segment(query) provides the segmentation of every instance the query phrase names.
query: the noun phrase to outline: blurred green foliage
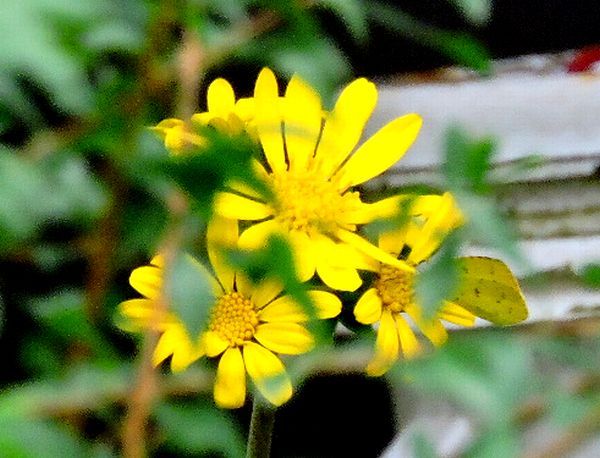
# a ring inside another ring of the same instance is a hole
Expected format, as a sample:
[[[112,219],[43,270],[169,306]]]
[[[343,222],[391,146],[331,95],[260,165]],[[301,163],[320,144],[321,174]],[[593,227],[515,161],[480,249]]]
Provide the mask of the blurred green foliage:
[[[255,153],[252,145],[237,138],[213,137],[211,148],[202,156],[171,157],[147,128],[161,119],[181,114],[182,106],[197,105],[199,87],[206,75],[231,67],[257,69],[266,64],[284,76],[299,72],[330,101],[341,83],[352,78],[351,64],[319,16],[325,11],[336,16],[358,46],[368,40],[371,25],[378,24],[414,39],[482,73],[489,70],[488,52],[472,37],[438,29],[387,5],[359,0],[327,0],[300,2],[257,0],[124,1],[24,0],[0,2],[0,315],[4,363],[0,401],[0,455],[10,457],[121,456],[122,424],[139,369],[134,362],[139,341],[118,331],[114,319],[115,305],[135,294],[126,281],[131,269],[149,261],[175,226],[183,231],[181,248],[204,260],[205,254],[196,240],[203,230],[215,190],[230,178],[258,186],[247,165]],[[452,343],[432,356],[400,366],[390,379],[404,384],[406,377],[422,392],[447,395],[481,421],[482,435],[473,446],[473,456],[507,456],[517,448],[521,425],[514,414],[528,399],[543,395],[551,414],[567,428],[598,406],[597,385],[576,396],[556,378],[536,369],[539,355],[584,377],[598,377],[597,339],[586,337],[582,345],[596,345],[583,352],[577,339],[555,341],[546,336],[538,342],[509,332],[484,331],[451,339]],[[199,365],[183,374],[163,374],[151,415],[147,451],[155,456],[242,456],[245,426],[235,416],[216,410],[208,395],[213,367]],[[493,149],[491,140],[474,141],[456,129],[448,134],[446,170],[447,185],[470,218],[468,234],[516,256],[513,239],[496,208],[486,174]],[[232,259],[255,276],[276,275],[299,300],[310,308],[310,302],[295,280],[288,247],[274,239],[264,252],[250,257],[232,252]],[[207,288],[192,281],[194,266],[181,256],[173,268],[174,290],[186,293],[172,302],[192,332],[202,327],[207,313],[199,304]],[[436,294],[425,302],[433,309],[453,284],[449,273],[460,240],[447,246],[422,276],[421,288]],[[185,93],[185,40],[195,40],[200,49],[195,93]],[[489,1],[452,1],[476,25],[490,17]],[[592,285],[598,285],[597,266],[590,266],[581,276]],[[421,442],[421,456],[431,456],[431,447]],[[182,194],[190,208],[177,207]]]

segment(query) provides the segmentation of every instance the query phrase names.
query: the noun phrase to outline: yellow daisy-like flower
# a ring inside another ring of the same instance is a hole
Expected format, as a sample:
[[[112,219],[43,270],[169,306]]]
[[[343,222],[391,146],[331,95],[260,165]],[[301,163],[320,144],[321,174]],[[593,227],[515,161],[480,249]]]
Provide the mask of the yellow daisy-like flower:
[[[424,319],[420,305],[415,300],[414,284],[416,271],[412,273],[379,263],[373,263],[369,269],[377,274],[372,284],[359,299],[353,312],[357,321],[364,324],[378,324],[374,357],[367,367],[367,373],[374,376],[383,375],[402,354],[406,358],[415,357],[421,350],[420,344],[406,317],[410,319],[433,345],[438,346],[444,343],[448,336],[441,320],[466,327],[473,326],[477,315],[498,324],[513,324],[526,318],[527,311],[519,286],[506,266],[500,261],[487,258],[459,258],[461,285],[451,299],[445,300],[433,319]],[[410,208],[410,215],[416,218],[397,231],[380,234],[378,247],[397,257],[404,250],[408,251],[406,262],[415,267],[432,256],[445,236],[463,222],[463,218],[451,195],[447,193],[441,196],[430,195],[417,198]]]
[[[230,84],[222,78],[218,78],[210,84],[207,93],[207,111],[193,114],[189,122],[174,118],[165,119],[152,128],[164,141],[166,148],[174,154],[180,154],[192,147],[201,147],[206,146],[206,139],[198,132],[199,128],[213,127],[223,134],[234,135],[240,135],[245,129],[252,133],[253,101],[249,98],[242,98],[236,101],[234,91]]]
[[[444,302],[435,319],[427,321],[423,319],[420,306],[415,302],[414,285],[415,272],[409,272],[379,263],[372,263],[370,270],[377,274],[373,283],[359,299],[354,310],[355,319],[364,324],[379,323],[374,357],[366,369],[370,375],[382,375],[397,360],[400,353],[409,358],[419,353],[420,345],[405,316],[408,315],[434,345],[442,345],[447,338],[447,333],[440,320],[444,320],[466,326],[473,326],[476,316],[461,307],[448,301]],[[415,199],[410,206],[409,215],[423,218],[424,222],[421,226],[412,220],[396,232],[382,233],[379,238],[379,248],[397,257],[406,244],[411,249],[406,259],[411,266],[416,266],[431,256],[435,251],[446,233],[460,224],[461,217],[449,193],[442,196],[423,196]]]
[[[291,381],[279,356],[305,353],[313,347],[314,339],[305,325],[309,318],[301,306],[289,296],[282,296],[282,286],[274,280],[267,280],[253,287],[243,276],[233,270],[223,261],[219,250],[221,246],[233,246],[237,241],[238,231],[236,222],[217,220],[210,225],[207,238],[209,256],[216,278],[199,263],[195,263],[200,281],[208,280],[212,286],[214,298],[210,304],[210,318],[207,328],[198,336],[190,337],[183,324],[174,313],[168,311],[164,317],[158,317],[156,303],[160,296],[163,279],[163,265],[160,257],[153,258],[151,265],[135,269],[130,276],[130,284],[145,298],[128,300],[119,305],[120,312],[126,319],[125,330],[138,331],[152,327],[160,331],[161,335],[153,355],[153,362],[156,366],[170,356],[172,371],[180,371],[202,356],[219,357],[214,389],[214,399],[218,406],[226,408],[236,408],[244,405],[246,394],[246,373],[250,377],[259,392],[274,405],[279,405],[287,401],[292,393]],[[315,306],[315,313],[318,318],[330,318],[338,315],[341,310],[341,301],[334,295],[324,291],[314,290],[308,292]]]
[[[256,82],[253,101],[253,125],[262,148],[268,169],[257,163],[255,167],[258,175],[272,191],[274,201],[268,201],[254,194],[241,191],[220,193],[217,197],[215,207],[217,213],[227,218],[254,222],[240,236],[240,246],[249,249],[263,246],[271,235],[277,233],[287,237],[295,254],[300,280],[309,280],[315,273],[332,289],[355,291],[362,282],[356,270],[363,267],[365,256],[410,272],[414,269],[356,234],[357,226],[394,213],[398,202],[389,199],[371,204],[363,202],[354,187],[382,173],[399,160],[416,138],[423,121],[417,114],[410,114],[391,121],[360,146],[356,147],[377,100],[377,90],[372,83],[363,78],[355,80],[343,90],[331,112],[324,112],[319,95],[298,76],[292,77],[283,97],[279,97],[277,81],[270,69],[263,69]]]

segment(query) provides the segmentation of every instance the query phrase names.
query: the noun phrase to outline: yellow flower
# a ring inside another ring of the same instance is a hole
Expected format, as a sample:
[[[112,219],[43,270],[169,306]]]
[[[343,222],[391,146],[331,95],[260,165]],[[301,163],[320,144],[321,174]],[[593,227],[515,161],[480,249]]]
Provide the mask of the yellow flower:
[[[209,85],[207,96],[207,111],[193,114],[189,122],[174,118],[169,118],[162,121],[152,128],[164,141],[166,147],[174,154],[180,154],[193,146],[200,147],[206,146],[206,141],[198,130],[208,127],[212,127],[225,134],[232,135],[238,135],[246,129],[251,131],[251,123],[253,116],[253,99],[245,98],[240,99],[236,102],[233,87],[225,80],[219,77]]]
[[[424,319],[420,305],[415,301],[414,284],[416,272],[412,273],[379,263],[373,263],[369,269],[377,274],[372,284],[359,299],[354,310],[355,319],[364,324],[378,324],[374,357],[367,367],[367,373],[376,376],[384,374],[402,354],[405,358],[415,357],[421,350],[420,344],[406,317],[410,319],[435,346],[443,345],[447,338],[447,332],[441,320],[463,326],[473,326],[476,315],[498,324],[513,324],[526,318],[527,310],[518,284],[506,266],[498,260],[486,258],[460,258],[458,262],[461,276],[458,288],[449,300],[445,300],[433,319]],[[451,195],[447,193],[441,196],[423,196],[415,200],[410,210],[411,216],[417,217],[398,231],[380,234],[378,247],[395,256],[407,251],[406,261],[414,267],[431,257],[447,234],[462,223],[463,218]]]
[[[256,82],[253,101],[253,125],[263,150],[267,169],[257,162],[254,169],[272,191],[274,199],[270,201],[239,189],[234,192],[223,192],[217,196],[215,207],[217,213],[227,218],[254,222],[240,235],[239,246],[249,249],[261,247],[272,234],[277,233],[287,237],[295,254],[300,280],[309,280],[315,273],[332,289],[355,291],[362,282],[356,270],[362,267],[367,257],[409,271],[413,268],[373,245],[356,233],[358,226],[395,212],[397,201],[388,199],[372,204],[361,202],[360,193],[352,188],[380,174],[400,159],[415,139],[422,123],[419,115],[409,114],[392,121],[356,149],[364,127],[376,104],[377,90],[372,83],[363,78],[355,80],[343,90],[331,112],[324,112],[318,93],[297,76],[292,77],[283,97],[279,97],[277,81],[270,69],[263,69]]]
[[[214,397],[218,406],[226,408],[237,408],[245,403],[247,373],[259,392],[273,404],[279,405],[287,401],[292,393],[291,381],[278,354],[288,355],[305,353],[313,347],[314,338],[304,325],[309,318],[300,305],[289,296],[281,296],[282,288],[278,282],[270,279],[253,286],[239,273],[232,270],[221,257],[219,247],[232,246],[237,242],[238,231],[236,222],[217,219],[209,227],[207,244],[209,256],[216,277],[211,274],[198,261],[196,265],[199,277],[209,280],[213,288],[214,300],[205,306],[210,307],[210,318],[207,328],[198,336],[190,337],[183,324],[174,313],[168,312],[162,317],[157,316],[156,302],[159,298],[163,279],[163,265],[161,257],[155,257],[150,265],[135,269],[130,276],[130,283],[144,298],[125,301],[119,305],[120,312],[126,319],[125,330],[138,331],[152,327],[160,331],[161,335],[153,355],[153,362],[156,366],[170,356],[172,371],[181,371],[202,356],[219,357],[214,389]],[[315,306],[315,313],[318,318],[332,318],[341,312],[341,302],[335,295],[324,291],[314,290],[308,292]]]

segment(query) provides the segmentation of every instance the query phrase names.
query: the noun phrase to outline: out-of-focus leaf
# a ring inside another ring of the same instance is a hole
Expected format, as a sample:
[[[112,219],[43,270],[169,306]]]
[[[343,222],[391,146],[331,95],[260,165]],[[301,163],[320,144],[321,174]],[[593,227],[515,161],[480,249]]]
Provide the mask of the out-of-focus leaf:
[[[452,127],[447,131],[446,142],[446,150],[443,168],[447,189],[451,191],[456,199],[459,207],[466,217],[468,230],[472,239],[498,249],[505,253],[522,266],[528,265],[516,243],[516,236],[513,229],[500,212],[496,203],[489,192],[488,172],[495,149],[493,141],[488,138],[481,140],[471,140],[459,127]]]
[[[188,154],[169,157],[164,163],[158,163],[156,172],[174,180],[192,199],[193,206],[205,217],[209,217],[212,211],[212,206],[214,195],[221,190],[228,181],[233,179],[246,184],[260,192],[266,192],[266,185],[258,180],[252,171],[251,160],[255,155],[257,146],[246,136],[232,137],[215,132],[209,129],[203,129],[198,133],[205,137],[209,143],[207,147]]]
[[[484,434],[480,436],[464,455],[465,458],[508,458],[518,456],[521,449],[518,437],[518,431],[515,425],[510,424],[506,425],[500,425],[500,427],[490,429]]]
[[[119,395],[127,391],[132,375],[130,367],[122,366],[117,368],[84,365],[72,368],[66,376],[59,379],[45,379],[4,390],[0,395],[0,422],[8,422],[24,418],[30,418],[43,417],[53,412],[78,411],[98,408],[111,402]]]
[[[390,30],[414,40],[420,44],[427,46],[439,51],[458,63],[467,66],[484,74],[490,71],[490,54],[483,45],[473,38],[463,33],[446,31],[421,22],[398,9],[377,1],[366,2],[368,16],[377,23]]]
[[[56,104],[69,112],[80,113],[87,111],[91,108],[92,93],[90,84],[80,61],[63,46],[59,30],[48,13],[59,8],[65,13],[65,19],[70,12],[72,18],[82,11],[82,2],[67,0],[55,2],[54,7],[44,0],[24,0],[16,2],[1,2],[0,7],[0,40],[3,44],[0,50],[0,76],[11,78],[20,73],[27,76],[47,90]],[[14,104],[21,105],[26,102],[13,100]]]
[[[337,89],[342,82],[351,76],[348,62],[340,50],[322,33],[312,17],[305,10],[287,16],[287,26],[251,42],[239,49],[236,55],[249,61],[273,67],[279,73],[290,77],[295,73],[299,74],[316,89],[323,99],[326,107],[330,106]],[[294,37],[293,41],[288,40],[290,36]]]
[[[472,140],[459,128],[455,126],[447,130],[446,139],[446,155],[443,172],[449,186],[453,189],[469,190],[474,193],[484,193],[490,190],[487,181],[487,176],[495,149],[494,141],[490,138]]]
[[[199,261],[186,254],[179,254],[167,270],[165,279],[170,308],[181,320],[191,337],[198,336],[207,323],[210,310],[215,301],[215,294],[211,286],[209,278],[210,274],[205,267],[201,265]]]
[[[245,447],[244,440],[240,433],[235,427],[235,422],[223,410],[218,410],[210,405],[191,405],[183,406],[165,403],[157,407],[155,416],[159,426],[166,436],[166,444],[172,450],[188,454],[217,454],[221,456],[235,458],[243,456]]]
[[[578,274],[579,277],[585,284],[595,288],[600,288],[600,263],[592,263],[584,267]]]
[[[0,190],[0,251],[8,249],[14,244],[31,235],[35,230],[43,213],[43,200],[39,197],[47,195],[42,174],[30,164],[26,163],[6,149],[0,148]]]
[[[438,458],[438,455],[434,447],[424,434],[413,434],[413,451],[415,458]]]
[[[45,222],[81,218],[85,219],[97,217],[106,203],[106,198],[103,191],[84,167],[81,159],[75,156],[56,155],[41,163],[33,163],[25,160],[8,150],[0,148],[0,223],[0,251],[10,249],[39,230]]]
[[[457,8],[468,20],[477,25],[482,25],[486,23],[490,20],[492,11],[492,0],[450,0]]]
[[[531,349],[526,344],[508,335],[497,335],[489,333],[473,335],[456,335],[445,345],[428,358],[411,361],[399,366],[391,372],[393,376],[407,376],[419,390],[434,396],[441,396],[458,404],[477,417],[487,426],[506,423],[511,417],[513,408],[519,405],[537,386],[532,381],[531,373],[533,365]]]
[[[318,0],[315,4],[329,9],[339,17],[352,35],[355,40],[362,41],[366,38],[368,29],[367,18],[365,8],[362,2],[358,0]]]
[[[53,295],[35,299],[30,302],[28,309],[40,323],[66,343],[71,343],[75,342],[88,345],[98,357],[114,360],[117,355],[96,327],[86,317],[84,308],[86,299],[83,291],[71,290],[63,290]]]
[[[25,458],[54,458],[58,456],[73,457],[86,456],[84,444],[72,433],[65,428],[49,421],[38,421],[27,419],[0,419],[0,449],[3,456]]]
[[[415,291],[419,305],[422,307],[424,316],[430,318],[434,316],[443,303],[443,299],[449,299],[452,295],[458,286],[459,274],[458,267],[455,260],[459,246],[459,239],[456,232],[447,237],[442,245],[440,250],[426,268],[416,276]]]

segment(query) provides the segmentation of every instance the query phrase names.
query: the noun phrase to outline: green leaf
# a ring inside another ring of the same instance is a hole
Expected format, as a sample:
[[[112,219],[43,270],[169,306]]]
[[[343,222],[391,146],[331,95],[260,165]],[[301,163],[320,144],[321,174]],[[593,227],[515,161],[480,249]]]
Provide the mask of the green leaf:
[[[465,17],[474,24],[478,25],[482,25],[486,23],[490,20],[492,12],[492,0],[450,0]]]
[[[413,451],[415,458],[438,458],[438,455],[432,443],[428,440],[426,436],[422,434],[413,434]]]
[[[459,272],[455,260],[459,245],[458,233],[456,232],[446,238],[439,251],[433,259],[416,277],[415,290],[418,304],[422,307],[425,318],[432,318],[443,304],[444,300],[449,298],[455,292],[459,279]]]
[[[357,0],[318,0],[316,3],[317,6],[321,6],[327,8],[340,17],[344,24],[355,40],[360,41],[364,41],[367,37],[368,28],[366,12],[365,8],[362,2]]]
[[[472,37],[463,33],[446,31],[421,22],[413,17],[398,9],[376,1],[366,3],[369,18],[383,27],[413,40],[421,45],[425,45],[442,53],[458,63],[467,66],[484,74],[489,73],[491,59],[488,51],[482,44]]]
[[[600,288],[600,263],[591,263],[586,266],[578,273],[578,277],[582,280],[584,284],[594,288]]]
[[[454,126],[449,128],[446,134],[446,157],[443,168],[443,172],[451,189],[465,189],[475,193],[483,193],[489,191],[489,186],[487,182],[487,175],[491,165],[491,160],[495,150],[495,143],[491,138],[487,138],[474,140],[470,139],[460,128]]]
[[[219,410],[208,404],[185,405],[177,405],[164,403],[156,408],[155,416],[160,428],[166,436],[166,443],[169,448],[175,451],[187,454],[191,453],[204,455],[215,454],[226,457],[236,458],[244,455],[245,447],[244,439],[235,426],[234,420],[223,411]]]
[[[25,458],[54,458],[58,456],[73,457],[86,456],[85,447],[76,436],[63,427],[48,421],[21,419],[0,419],[0,448],[3,456]]]
[[[34,299],[30,301],[27,308],[41,325],[68,344],[77,341],[81,344],[87,344],[96,356],[110,360],[116,358],[116,352],[107,342],[96,326],[92,325],[85,313],[86,298],[84,292],[77,290],[65,289],[50,295]]]
[[[69,112],[82,113],[90,110],[92,99],[91,87],[80,59],[63,46],[60,28],[52,21],[54,13],[63,12],[66,22],[78,19],[77,13],[82,11],[81,3],[74,0],[50,3],[42,0],[24,0],[16,2],[2,2],[0,8],[0,41],[3,45],[0,49],[0,77],[13,77],[19,74],[26,76],[46,90],[57,105]],[[27,102],[12,101],[24,107]]]
[[[215,294],[210,281],[211,273],[198,261],[188,254],[179,253],[165,273],[166,294],[169,299],[170,308],[182,321],[192,339],[198,336],[208,322],[209,312],[215,301]]]

